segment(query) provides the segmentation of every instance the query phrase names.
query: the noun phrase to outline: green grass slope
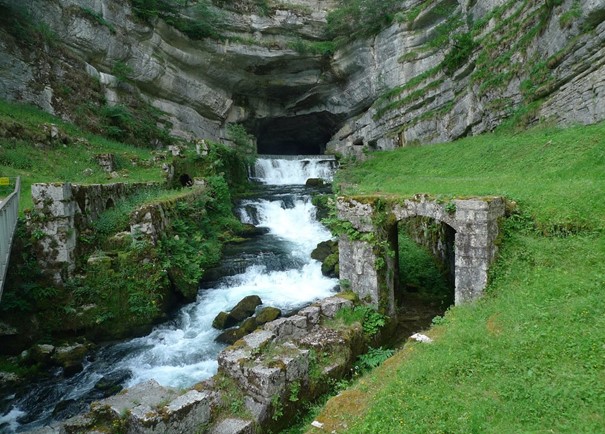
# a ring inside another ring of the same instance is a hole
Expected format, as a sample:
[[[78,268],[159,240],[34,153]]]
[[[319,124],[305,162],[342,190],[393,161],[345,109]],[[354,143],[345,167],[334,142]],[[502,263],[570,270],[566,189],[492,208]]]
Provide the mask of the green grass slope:
[[[0,100],[0,177],[22,177],[21,209],[32,207],[30,188],[33,183],[42,182],[58,182],[65,181],[88,184],[95,183],[150,181],[165,181],[160,162],[156,161],[152,150],[110,140],[101,136],[86,132],[69,123],[33,107]],[[108,176],[94,160],[97,154],[113,153],[116,158],[118,178],[114,179]],[[52,124],[56,127],[58,133],[56,137],[51,137]],[[8,193],[5,187],[0,193],[0,197]]]
[[[326,424],[323,430],[313,429],[309,432],[384,433],[543,433],[549,432],[590,433],[605,432],[605,211],[605,122],[598,125],[565,129],[539,128],[520,134],[494,134],[466,139],[453,143],[373,154],[369,160],[342,172],[338,180],[344,192],[350,194],[378,193],[407,195],[425,193],[445,197],[483,195],[503,195],[519,204],[519,211],[505,222],[499,258],[490,272],[490,282],[484,297],[476,303],[454,307],[427,332],[436,341],[429,345],[410,342],[387,363],[357,381],[353,387],[331,400],[316,419]]]

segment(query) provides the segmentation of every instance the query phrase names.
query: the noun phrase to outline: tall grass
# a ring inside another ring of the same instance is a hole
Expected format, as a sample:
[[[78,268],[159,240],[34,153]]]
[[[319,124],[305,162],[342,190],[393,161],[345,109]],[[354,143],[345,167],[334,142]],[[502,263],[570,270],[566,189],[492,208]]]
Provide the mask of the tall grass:
[[[597,125],[565,129],[541,128],[520,134],[501,133],[466,139],[450,144],[405,149],[373,155],[371,159],[340,174],[339,180],[348,194],[400,194],[427,193],[438,196],[504,195],[519,202],[520,212],[503,223],[503,233],[498,260],[490,271],[490,280],[484,297],[475,303],[453,307],[427,333],[435,339],[432,345],[409,343],[389,361],[362,379],[353,387],[330,401],[317,420],[325,423],[324,430],[351,433],[502,433],[551,432],[588,433],[603,432],[605,425],[605,312],[604,232],[605,208],[602,198],[605,187],[605,122]]]

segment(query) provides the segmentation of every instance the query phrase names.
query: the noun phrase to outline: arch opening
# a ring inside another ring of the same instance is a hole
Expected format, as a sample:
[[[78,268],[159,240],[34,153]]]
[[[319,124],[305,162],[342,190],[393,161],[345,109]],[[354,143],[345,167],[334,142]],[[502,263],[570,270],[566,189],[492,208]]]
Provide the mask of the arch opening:
[[[449,225],[429,217],[415,216],[400,220],[397,224],[394,240],[396,256],[395,267],[396,271],[395,300],[405,310],[417,310],[416,316],[425,314],[431,317],[442,314],[447,308],[455,303],[455,241],[456,231]]]
[[[113,208],[114,208],[115,204],[113,199],[112,198],[108,198],[105,205],[105,210],[107,210]]]

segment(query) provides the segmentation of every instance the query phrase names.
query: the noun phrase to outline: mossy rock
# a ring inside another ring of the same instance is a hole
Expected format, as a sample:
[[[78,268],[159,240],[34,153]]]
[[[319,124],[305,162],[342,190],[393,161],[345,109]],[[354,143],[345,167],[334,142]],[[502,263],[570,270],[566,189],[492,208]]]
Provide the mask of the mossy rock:
[[[256,316],[256,322],[260,325],[267,323],[276,319],[281,315],[281,310],[277,308],[273,307],[266,307],[261,310]]]
[[[233,328],[225,331],[215,338],[216,342],[232,345],[240,339],[249,334],[246,330],[241,327],[236,327],[238,328]]]
[[[251,316],[255,313],[256,307],[262,304],[262,300],[256,295],[252,295],[243,298],[231,311],[229,315],[237,321],[235,322],[240,322],[247,318]]]
[[[332,253],[323,261],[321,269],[322,270],[322,274],[328,277],[338,277],[338,274],[336,272],[336,268],[339,263],[339,254]]]
[[[229,314],[225,312],[220,312],[215,318],[212,323],[212,327],[219,330],[224,330],[234,326],[239,322]]]
[[[266,227],[258,227],[252,224],[243,224],[242,229],[238,231],[238,235],[244,238],[251,238],[263,235],[269,233],[270,229]]]
[[[109,237],[103,245],[102,248],[107,251],[111,251],[126,250],[132,245],[133,239],[129,232],[121,232],[116,234]]]
[[[258,323],[256,319],[257,318],[251,317],[247,319],[241,324],[240,329],[241,329],[246,332],[246,334],[252,333],[254,331],[258,328]]]
[[[334,244],[338,244],[335,241],[330,240],[324,241],[319,243],[315,249],[311,253],[311,258],[312,258],[321,262],[324,262],[328,256],[330,256],[333,252]]]
[[[323,179],[319,178],[309,178],[308,180],[307,178],[305,185],[308,187],[323,187],[327,184],[326,183]]]

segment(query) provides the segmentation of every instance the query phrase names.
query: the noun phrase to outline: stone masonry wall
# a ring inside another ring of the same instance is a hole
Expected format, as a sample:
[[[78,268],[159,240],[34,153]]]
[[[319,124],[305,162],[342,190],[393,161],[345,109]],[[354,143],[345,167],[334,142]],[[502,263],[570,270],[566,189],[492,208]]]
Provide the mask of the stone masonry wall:
[[[126,433],[178,433],[247,434],[276,431],[290,423],[301,403],[311,401],[327,391],[331,380],[343,378],[349,371],[356,357],[366,349],[367,342],[359,323],[346,327],[330,327],[330,322],[339,310],[353,306],[352,302],[337,295],[322,300],[300,311],[295,315],[270,322],[219,354],[217,375],[184,391],[162,386],[153,380],[139,384],[116,395],[92,404],[90,413],[67,420],[42,432],[90,432],[98,429],[103,420],[112,427],[120,426]],[[236,412],[232,408],[241,405]]]
[[[354,228],[363,233],[373,233],[378,236],[374,243],[362,240],[351,242],[348,237],[343,237],[339,243],[340,257],[340,278],[351,282],[351,289],[363,299],[368,298],[387,314],[394,310],[394,294],[396,282],[393,276],[397,274],[386,250],[377,248],[382,242],[386,242],[392,250],[396,251],[397,247],[393,239],[381,240],[379,235],[392,233],[393,227],[378,227],[376,222],[382,221],[387,226],[396,225],[398,221],[411,217],[422,216],[431,218],[438,222],[446,224],[456,231],[455,240],[455,304],[473,301],[480,296],[487,283],[488,270],[496,255],[496,241],[499,231],[499,219],[504,216],[505,204],[502,198],[496,197],[456,200],[449,203],[440,203],[425,195],[418,195],[411,199],[395,201],[389,200],[384,210],[375,211],[376,202],[380,199],[384,204],[384,200],[377,197],[368,197],[358,200],[350,198],[338,198],[337,205],[340,219],[351,222]],[[375,266],[373,272],[367,272],[366,268],[382,263],[381,267]],[[376,213],[382,213],[384,218],[377,218]]]
[[[102,212],[111,207],[134,192],[154,185],[150,183],[141,183],[125,184],[121,183],[107,184],[80,185],[68,183],[53,183],[49,184],[36,184],[32,185],[33,210],[27,216],[29,229],[38,245],[35,247],[40,268],[57,284],[63,284],[71,275],[75,269],[78,234],[90,225]]]

